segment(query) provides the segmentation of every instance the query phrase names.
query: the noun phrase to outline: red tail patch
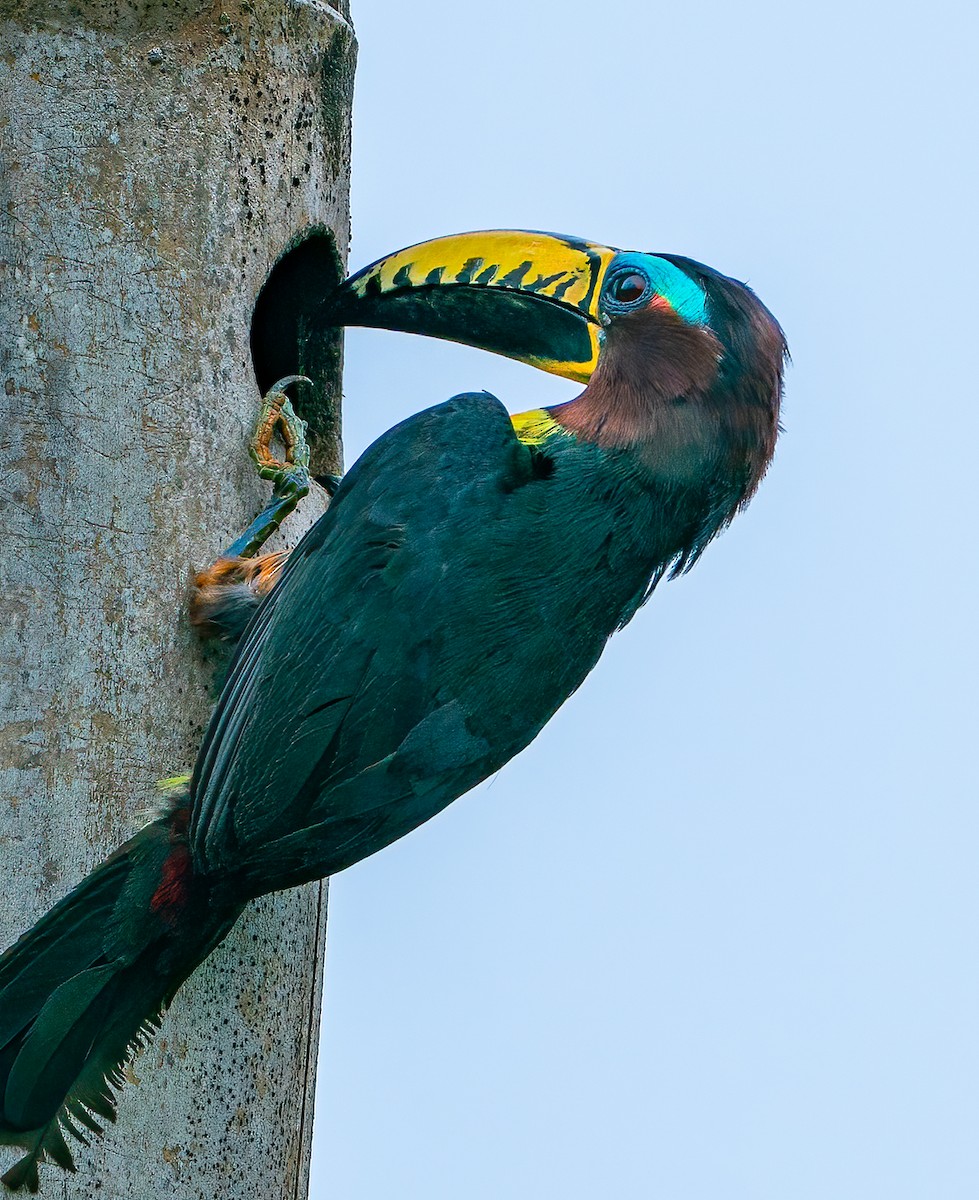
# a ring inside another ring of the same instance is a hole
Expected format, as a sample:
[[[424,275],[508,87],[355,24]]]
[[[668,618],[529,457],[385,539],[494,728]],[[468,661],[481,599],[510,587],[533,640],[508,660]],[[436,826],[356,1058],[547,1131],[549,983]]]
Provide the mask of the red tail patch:
[[[189,824],[189,807],[182,806],[174,812],[170,832],[171,849],[163,864],[160,883],[151,898],[150,905],[152,911],[161,913],[170,925],[175,923],[180,912],[187,903],[192,872],[190,851],[187,842],[187,832]]]
[[[164,916],[171,922],[175,920],[178,912],[183,908],[187,901],[190,876],[190,853],[187,845],[176,845],[163,863],[161,882],[151,898],[150,904],[153,911],[162,911]]]

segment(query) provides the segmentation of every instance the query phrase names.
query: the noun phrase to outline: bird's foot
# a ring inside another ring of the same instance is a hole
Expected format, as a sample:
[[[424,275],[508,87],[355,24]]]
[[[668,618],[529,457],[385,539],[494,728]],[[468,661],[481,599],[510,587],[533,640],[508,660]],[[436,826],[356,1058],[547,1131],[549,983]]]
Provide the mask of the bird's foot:
[[[263,511],[242,535],[223,553],[225,558],[251,558],[287,516],[309,492],[309,449],[305,439],[306,423],[297,416],[284,389],[294,382],[310,382],[305,376],[289,376],[276,383],[264,397],[261,412],[248,450],[257,465],[259,476],[274,483],[272,497]],[[284,458],[280,460],[272,453],[272,442],[277,433],[284,447]]]
[[[260,599],[277,583],[289,551],[258,555],[260,547],[310,491],[309,450],[305,438],[305,423],[297,416],[284,390],[290,384],[307,380],[302,376],[289,376],[277,382],[265,396],[249,449],[261,477],[274,483],[269,502],[244,533],[229,546],[210,566],[196,575],[190,603],[190,619],[203,636],[236,642]],[[271,444],[277,435],[283,446],[283,459],[276,458]]]

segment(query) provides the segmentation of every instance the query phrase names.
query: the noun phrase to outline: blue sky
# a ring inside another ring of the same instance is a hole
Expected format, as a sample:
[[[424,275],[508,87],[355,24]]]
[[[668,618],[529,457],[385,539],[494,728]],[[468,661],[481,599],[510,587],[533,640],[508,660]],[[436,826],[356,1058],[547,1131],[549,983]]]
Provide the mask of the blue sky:
[[[975,15],[964,3],[775,5],[499,2],[476,7],[423,0],[354,5],[361,50],[355,105],[352,268],[426,236],[490,227],[552,228],[628,248],[686,253],[751,283],[784,324],[793,354],[777,460],[754,503],[688,577],[660,589],[578,692],[524,755],[417,833],[333,880],[312,1191],[313,1200],[653,1197],[658,1200],[972,1199],[979,1174],[977,898],[975,451],[979,438],[975,357]],[[488,388],[516,411],[571,397],[575,386],[485,354],[405,335],[353,330],[344,385],[347,463],[392,422],[459,391]]]

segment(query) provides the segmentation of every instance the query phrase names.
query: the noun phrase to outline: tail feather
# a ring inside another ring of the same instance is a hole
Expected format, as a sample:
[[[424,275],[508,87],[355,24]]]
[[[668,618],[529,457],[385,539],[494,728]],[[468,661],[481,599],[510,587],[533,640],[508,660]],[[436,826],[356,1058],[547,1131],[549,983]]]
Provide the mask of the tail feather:
[[[123,1066],[158,1028],[162,1015],[180,985],[230,929],[240,910],[213,910],[205,887],[185,877],[188,861],[186,842],[186,794],[172,812],[150,824],[84,880],[0,958],[0,1143],[23,1147],[28,1153],[1,1178],[7,1188],[38,1191],[38,1164],[47,1157],[68,1170],[75,1169],[66,1134],[84,1143],[116,1118],[115,1091],[123,1082]]]
[[[126,863],[113,859],[105,862],[92,877],[89,888],[77,888],[48,913],[7,951],[2,960],[0,1024],[0,1046],[4,1046],[38,1014],[52,991],[65,978],[66,970],[73,966],[80,971],[98,959],[105,934],[105,926],[95,919],[98,914],[105,923],[111,918]]]
[[[77,1080],[105,1027],[107,1010],[114,1002],[119,980],[116,964],[110,963],[87,970],[63,983],[54,990],[24,1039],[8,1076],[4,1099],[4,1116],[11,1124],[22,1129],[31,1129],[43,1124],[63,1101],[64,1095],[58,1084],[66,1074]]]

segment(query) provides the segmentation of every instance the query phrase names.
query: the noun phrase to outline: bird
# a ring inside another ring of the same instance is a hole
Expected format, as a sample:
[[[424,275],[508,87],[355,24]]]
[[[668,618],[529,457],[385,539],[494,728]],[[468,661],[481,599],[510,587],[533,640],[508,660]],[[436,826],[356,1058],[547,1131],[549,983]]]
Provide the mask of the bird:
[[[629,622],[662,580],[688,571],[754,494],[774,456],[788,347],[781,327],[750,287],[688,257],[617,249],[578,238],[518,229],[437,237],[385,256],[314,300],[321,327],[363,325],[453,340],[510,357],[584,386],[571,401],[512,414],[486,391],[461,394],[407,418],[379,437],[340,480],[327,510],[292,552],[251,571],[244,622],[240,594],[234,600],[237,646],[191,775],[175,784],[163,811],[114,852],[0,957],[0,1142],[27,1152],[2,1178],[7,1188],[37,1191],[41,1160],[74,1169],[69,1136],[85,1141],[112,1119],[125,1064],[154,1032],[180,985],[226,936],[250,899],[341,871],[415,829],[524,749],[595,666],[609,638]],[[220,625],[221,581],[242,582],[224,564],[207,603]]]

